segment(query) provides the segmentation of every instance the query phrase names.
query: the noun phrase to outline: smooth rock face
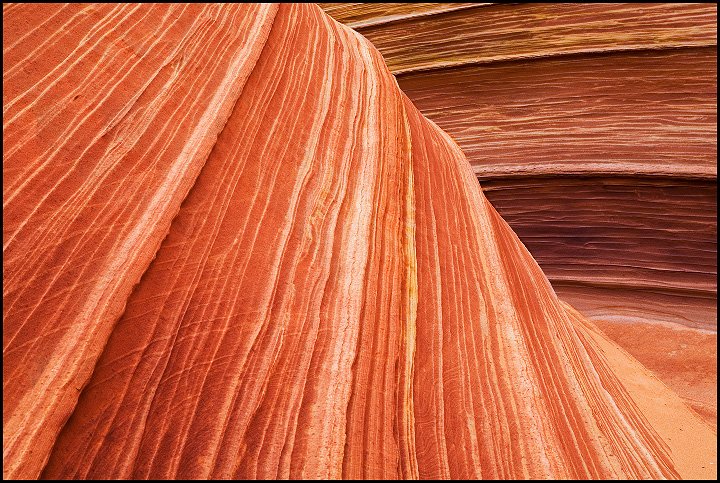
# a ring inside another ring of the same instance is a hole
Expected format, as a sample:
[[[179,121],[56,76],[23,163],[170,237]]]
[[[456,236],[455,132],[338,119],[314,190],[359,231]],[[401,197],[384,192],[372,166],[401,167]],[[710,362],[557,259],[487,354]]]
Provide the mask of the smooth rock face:
[[[693,330],[678,324],[618,323],[596,320],[594,323],[606,334],[624,348],[635,358],[654,373],[670,388],[683,398],[686,404],[698,413],[716,429],[717,425],[717,332]]]
[[[399,89],[379,53],[362,36],[332,20],[315,5],[42,5],[4,5],[4,130],[3,469],[5,478],[546,478],[679,477],[664,433],[649,422],[640,397],[624,388],[622,367],[607,361],[586,320],[560,301],[531,255],[482,194],[469,163],[450,137],[421,115]]]

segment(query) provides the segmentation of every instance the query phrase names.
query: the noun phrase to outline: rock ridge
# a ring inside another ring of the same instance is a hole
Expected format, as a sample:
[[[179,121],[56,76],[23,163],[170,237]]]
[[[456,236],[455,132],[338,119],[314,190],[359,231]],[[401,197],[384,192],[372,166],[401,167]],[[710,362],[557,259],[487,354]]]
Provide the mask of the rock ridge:
[[[589,322],[560,302],[532,256],[483,195],[467,158],[448,134],[422,116],[398,86],[380,54],[365,38],[308,4],[202,6],[204,5],[4,5],[4,250],[3,359],[4,478],[641,478],[678,477],[671,451],[587,331]],[[74,108],[72,102],[93,94],[92,102]]]

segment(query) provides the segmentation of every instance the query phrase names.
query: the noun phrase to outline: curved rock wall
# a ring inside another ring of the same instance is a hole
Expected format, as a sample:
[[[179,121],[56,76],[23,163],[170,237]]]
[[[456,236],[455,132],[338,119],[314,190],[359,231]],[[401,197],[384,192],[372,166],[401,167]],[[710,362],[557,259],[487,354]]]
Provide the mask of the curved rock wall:
[[[41,5],[4,5],[4,130],[3,469],[5,478],[511,478],[650,478],[679,476],[667,435],[653,423],[649,407],[620,381],[626,375],[606,359],[605,350],[588,335],[593,327],[560,301],[532,256],[484,197],[464,154],[450,137],[414,109],[371,44],[312,5]],[[685,437],[705,438],[701,430]]]
[[[4,468],[8,477],[37,474],[62,424],[67,419],[135,285],[157,251],[183,201],[197,177],[260,54],[277,7],[162,6],[132,5],[61,6],[25,4],[3,6],[3,95],[3,343]]]
[[[361,32],[381,51],[400,86],[421,112],[451,135],[466,154],[489,200],[513,228],[544,270],[559,295],[590,316],[626,322],[647,321],[673,322],[716,332],[717,326],[717,57],[717,4],[418,4],[387,8],[379,4],[321,4],[330,15]]]

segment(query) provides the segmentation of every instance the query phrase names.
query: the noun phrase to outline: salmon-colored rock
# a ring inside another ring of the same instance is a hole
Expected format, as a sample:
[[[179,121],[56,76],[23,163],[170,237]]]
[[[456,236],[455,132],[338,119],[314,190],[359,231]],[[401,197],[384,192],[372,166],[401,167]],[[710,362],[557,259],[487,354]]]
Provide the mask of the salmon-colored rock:
[[[66,6],[23,4],[3,6],[3,343],[3,378],[4,468],[6,477],[36,476],[46,460],[56,435],[70,414],[133,290],[168,232],[172,220],[197,177],[262,50],[277,6],[126,5]]]
[[[484,194],[521,239],[547,276],[558,296],[607,328],[609,334],[634,354],[641,352],[647,323],[669,328],[668,323],[697,329],[693,338],[705,339],[707,330],[717,332],[717,5],[677,3],[651,4],[320,4],[329,15],[364,34],[381,52],[403,91],[420,111],[453,137],[466,155],[483,188]],[[716,372],[703,372],[718,359],[714,345],[705,345],[704,361],[693,370],[654,372],[674,388],[680,377],[688,387],[698,380],[716,380]],[[663,332],[662,352],[650,350],[658,341],[649,341],[645,349],[653,358],[652,367],[678,368],[672,335],[693,333],[678,327]],[[697,407],[692,397],[685,400]]]
[[[626,321],[666,321],[717,331],[717,80],[717,4],[630,4],[420,4],[322,4],[326,12],[362,33],[381,51],[400,86],[421,112],[453,137],[466,154],[489,199],[529,249],[560,294],[588,315]]]
[[[629,383],[631,365],[642,382],[656,381],[603,345],[593,326],[559,299],[531,255],[485,198],[461,149],[404,96],[377,50],[362,36],[332,20],[315,5],[41,5],[3,5],[4,125],[3,472],[5,478],[669,478],[681,476],[666,429],[654,421],[646,391],[663,402],[676,397],[664,387]],[[712,435],[700,428],[685,436],[707,444]],[[693,424],[699,420],[680,405],[676,415]]]

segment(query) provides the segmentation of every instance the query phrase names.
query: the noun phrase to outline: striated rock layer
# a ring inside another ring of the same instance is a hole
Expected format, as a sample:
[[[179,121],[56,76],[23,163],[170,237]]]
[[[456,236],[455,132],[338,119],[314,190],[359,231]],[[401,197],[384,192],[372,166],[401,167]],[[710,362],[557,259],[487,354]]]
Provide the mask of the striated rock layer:
[[[627,321],[672,322],[717,331],[717,52],[717,4],[592,4],[321,4],[328,14],[361,32],[380,50],[403,90],[422,113],[451,135],[466,155],[491,202],[527,246],[561,297],[591,317]]]
[[[678,477],[673,447],[636,389],[621,382],[628,363],[608,361],[588,322],[559,300],[532,256],[484,197],[461,149],[402,94],[380,55],[364,37],[330,19],[315,5],[41,5],[3,5],[4,55],[3,468],[4,478],[613,478]],[[660,387],[654,395],[666,401],[672,394]],[[701,427],[685,437],[707,439]]]
[[[607,329],[607,333],[636,356],[646,351],[654,371],[670,387],[692,387],[698,380],[715,381],[716,345],[704,344],[704,361],[682,369],[672,348],[685,343],[686,328],[701,329],[691,337],[703,340],[717,330],[717,4],[506,4],[320,4],[329,15],[364,34],[381,52],[401,88],[421,112],[454,138],[467,157],[489,200],[520,238],[546,274],[558,296]],[[644,350],[641,341],[650,333],[662,339],[649,341]],[[683,389],[687,402],[697,408],[697,399]],[[716,409],[716,399],[701,398]],[[665,330],[666,322],[681,326]],[[649,347],[663,348],[656,354]]]

